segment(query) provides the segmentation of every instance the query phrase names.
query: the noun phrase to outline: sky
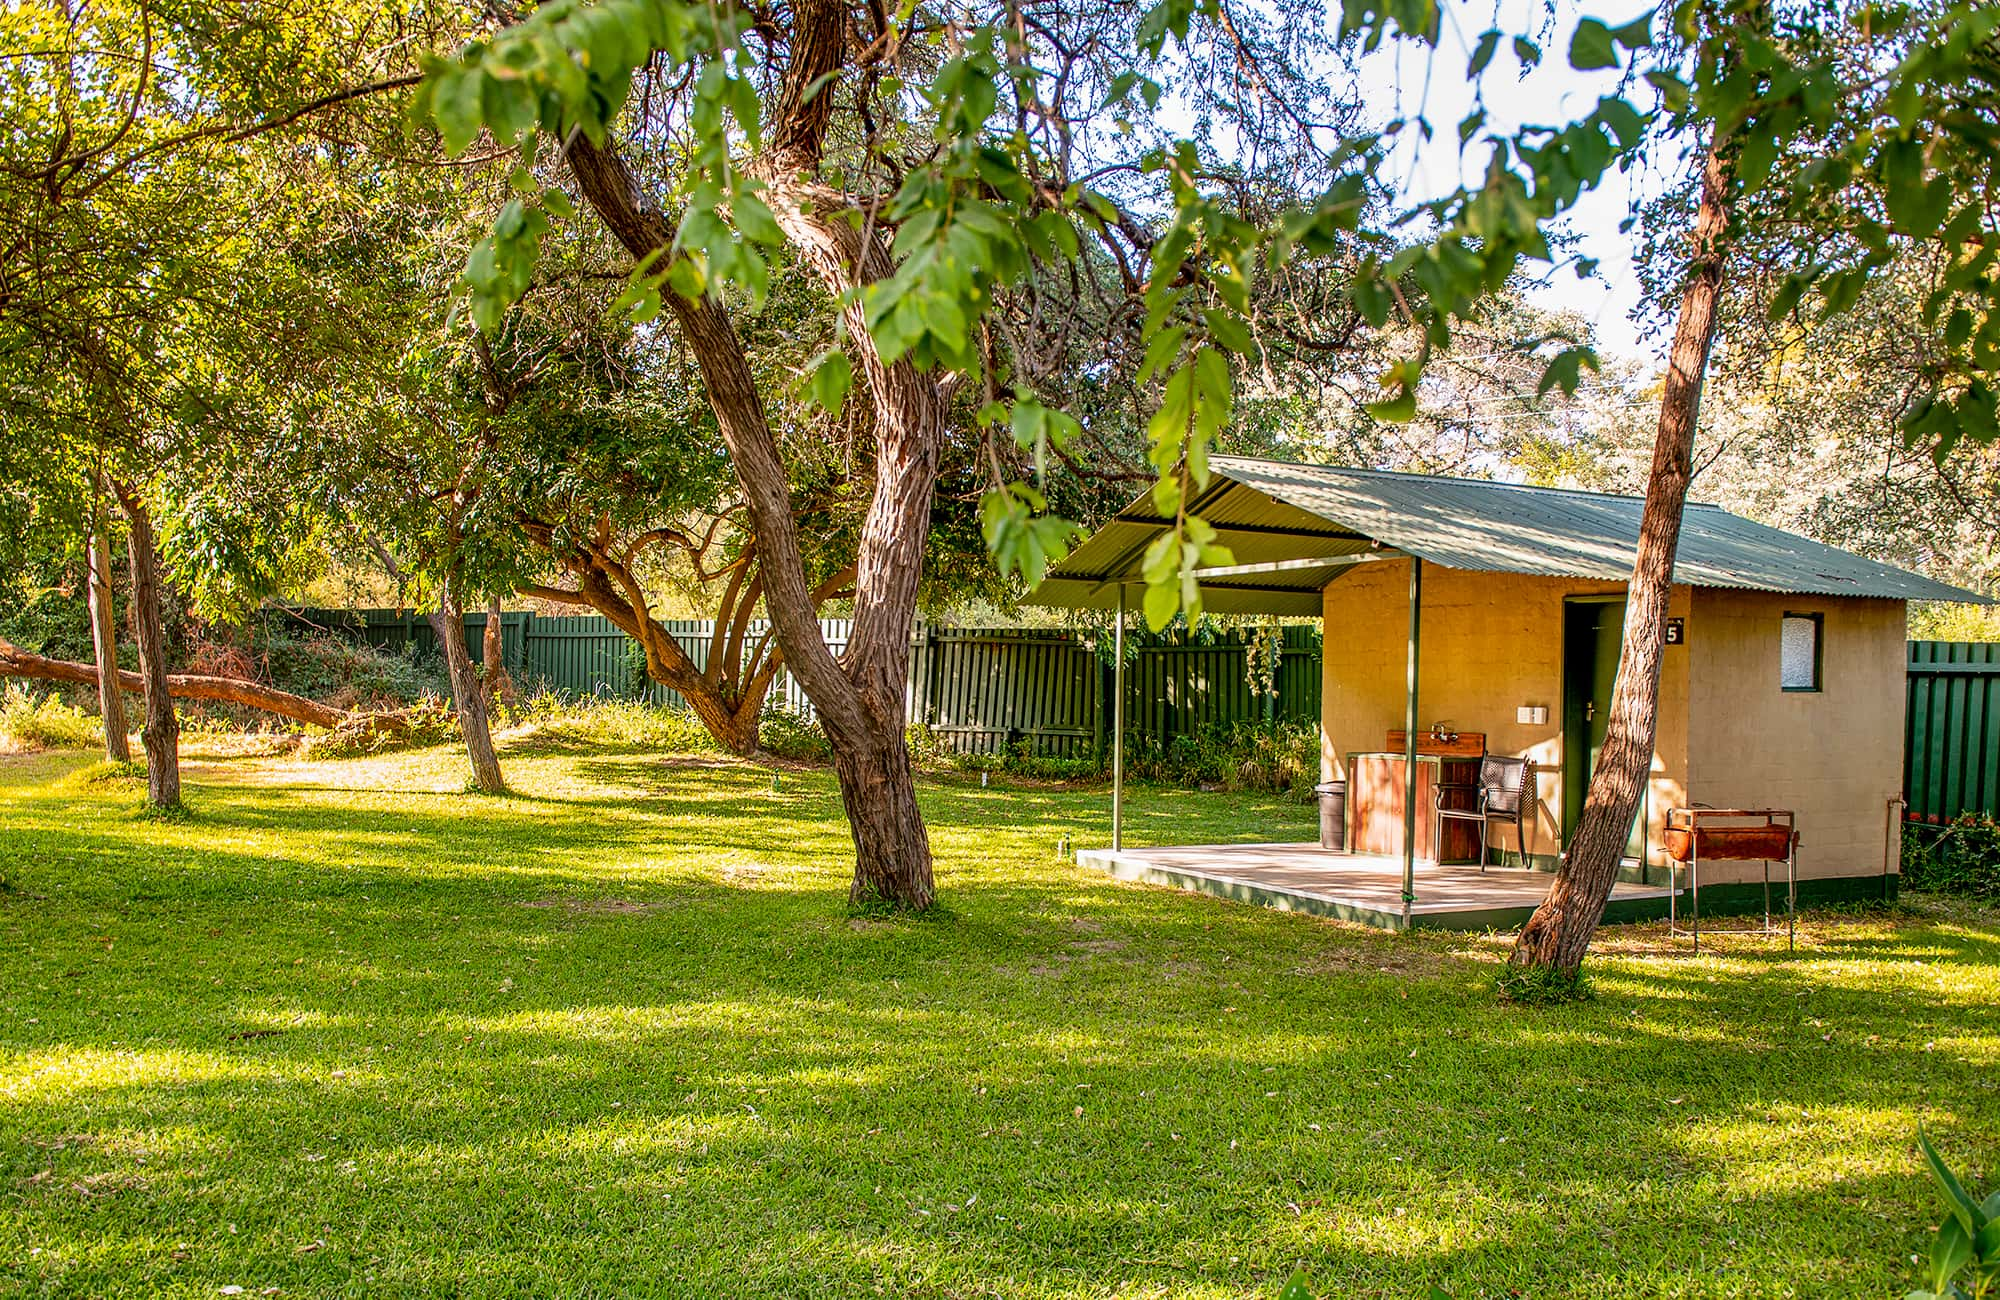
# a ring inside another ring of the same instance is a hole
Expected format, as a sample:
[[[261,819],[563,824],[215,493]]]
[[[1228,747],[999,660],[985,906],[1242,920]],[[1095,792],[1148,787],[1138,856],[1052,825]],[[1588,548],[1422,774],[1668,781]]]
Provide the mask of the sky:
[[[1496,28],[1504,34],[1531,33],[1544,50],[1540,65],[1524,73],[1506,38],[1481,80],[1489,131],[1505,134],[1526,123],[1561,125],[1589,113],[1598,97],[1618,87],[1617,70],[1579,72],[1568,65],[1569,36],[1579,18],[1593,15],[1616,28],[1647,11],[1643,0],[1562,2],[1553,21],[1543,0],[1445,0],[1442,38],[1433,60],[1405,41],[1364,58],[1362,79],[1379,120],[1423,112],[1436,129],[1428,145],[1410,134],[1393,157],[1407,193],[1414,201],[1444,193],[1483,171],[1488,151],[1475,146],[1460,159],[1456,125],[1475,106],[1475,87],[1465,78],[1471,51],[1485,30]],[[1567,226],[1581,240],[1576,252],[1600,262],[1595,278],[1580,281],[1569,265],[1553,271],[1533,293],[1541,305],[1578,312],[1595,327],[1602,353],[1626,356],[1652,367],[1661,364],[1667,340],[1661,331],[1644,331],[1630,318],[1641,293],[1631,253],[1637,239],[1617,229],[1635,202],[1655,196],[1676,181],[1687,160],[1677,156],[1650,158],[1630,174],[1611,173],[1601,188],[1584,197]],[[1652,93],[1642,85],[1632,98],[1644,108]]]

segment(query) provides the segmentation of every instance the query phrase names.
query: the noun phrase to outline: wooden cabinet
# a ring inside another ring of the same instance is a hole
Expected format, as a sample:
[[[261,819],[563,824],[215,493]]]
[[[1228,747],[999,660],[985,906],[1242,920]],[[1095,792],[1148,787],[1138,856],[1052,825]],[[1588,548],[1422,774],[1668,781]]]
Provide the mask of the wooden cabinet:
[[[1396,857],[1403,856],[1404,804],[1407,792],[1405,753],[1397,752],[1368,752],[1348,755],[1347,844],[1349,852]],[[1434,805],[1440,783],[1446,787],[1446,807],[1469,808],[1475,805],[1479,758],[1420,753],[1416,760],[1416,859],[1434,864],[1440,861]],[[1443,862],[1474,862],[1479,856],[1479,824],[1450,819],[1444,823]]]

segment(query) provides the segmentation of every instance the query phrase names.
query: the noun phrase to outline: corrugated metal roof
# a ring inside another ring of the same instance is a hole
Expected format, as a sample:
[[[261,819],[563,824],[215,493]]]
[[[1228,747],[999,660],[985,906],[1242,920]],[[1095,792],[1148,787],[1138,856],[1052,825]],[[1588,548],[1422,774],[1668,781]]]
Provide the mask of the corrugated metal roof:
[[[1502,483],[1217,456],[1210,459],[1216,476],[1193,509],[1216,526],[1240,565],[1325,557],[1328,565],[1218,578],[1203,584],[1204,600],[1217,613],[1318,614],[1320,589],[1357,563],[1391,550],[1452,568],[1625,581],[1631,573],[1643,502],[1642,498]],[[1684,515],[1674,581],[1691,585],[1802,594],[1995,603],[1989,598],[1736,516],[1716,506],[1690,503]],[[1118,582],[1137,582],[1144,550],[1162,526],[1148,495],[1133,503],[1053,569],[1031,603],[1100,609],[1116,603]]]

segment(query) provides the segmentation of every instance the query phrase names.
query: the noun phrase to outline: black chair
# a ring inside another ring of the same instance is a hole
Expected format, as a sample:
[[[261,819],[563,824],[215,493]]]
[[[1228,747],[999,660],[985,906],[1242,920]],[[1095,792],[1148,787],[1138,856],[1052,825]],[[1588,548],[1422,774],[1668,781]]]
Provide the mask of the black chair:
[[[1468,789],[1463,785],[1440,785],[1435,798],[1435,841],[1442,859],[1444,822],[1448,819],[1480,822],[1480,870],[1486,870],[1488,825],[1493,822],[1515,824],[1522,865],[1528,865],[1525,837],[1525,819],[1534,812],[1536,798],[1533,766],[1526,759],[1489,755],[1482,757],[1475,799],[1471,808],[1447,808],[1444,803],[1450,791]]]

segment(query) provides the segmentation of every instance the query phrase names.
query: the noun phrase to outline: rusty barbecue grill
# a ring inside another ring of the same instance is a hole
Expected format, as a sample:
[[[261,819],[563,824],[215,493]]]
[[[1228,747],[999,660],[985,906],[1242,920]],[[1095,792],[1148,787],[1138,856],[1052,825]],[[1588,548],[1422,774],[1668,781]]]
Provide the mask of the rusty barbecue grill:
[[[1697,807],[1669,809],[1664,833],[1670,877],[1669,922],[1670,935],[1689,935],[1697,952],[1701,935],[1700,900],[1700,872],[1703,861],[1761,861],[1763,865],[1763,927],[1710,932],[1773,935],[1778,932],[1773,921],[1771,865],[1782,861],[1786,877],[1785,918],[1788,950],[1795,950],[1796,879],[1795,868],[1798,835],[1793,811],[1773,809],[1718,809]],[[1683,864],[1689,873],[1690,923],[1683,928],[1677,904],[1680,890],[1678,875]]]

